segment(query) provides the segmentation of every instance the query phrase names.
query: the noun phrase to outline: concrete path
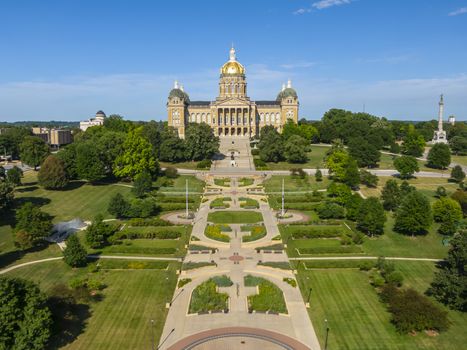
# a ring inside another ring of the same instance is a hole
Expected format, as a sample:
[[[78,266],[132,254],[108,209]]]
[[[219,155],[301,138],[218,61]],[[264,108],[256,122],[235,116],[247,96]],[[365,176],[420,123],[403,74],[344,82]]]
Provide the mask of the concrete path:
[[[188,253],[184,260],[186,262],[214,262],[215,266],[200,268],[181,272],[180,279],[191,279],[191,282],[175,290],[173,300],[169,305],[169,311],[164,328],[159,349],[167,349],[183,339],[187,339],[203,332],[225,327],[241,327],[259,328],[286,336],[296,340],[309,349],[318,350],[320,346],[306,308],[299,288],[291,286],[282,279],[287,278],[296,279],[291,270],[284,270],[258,265],[259,262],[288,262],[288,258],[284,251],[279,254],[258,253],[256,248],[275,244],[281,242],[271,240],[278,235],[277,219],[266,201],[260,199],[266,198],[264,192],[249,194],[248,187],[254,187],[261,182],[262,176],[257,176],[253,186],[238,187],[239,176],[231,175],[230,188],[222,187],[222,194],[211,195],[205,194],[207,201],[202,202],[194,220],[192,235],[198,239],[190,243],[217,249],[215,253],[197,254]],[[215,241],[204,235],[209,212],[220,211],[224,209],[210,209],[210,204],[214,199],[223,196],[231,197],[229,210],[244,211],[256,211],[261,213],[267,235],[259,240],[242,243],[242,237],[250,233],[241,231],[241,224],[230,224],[232,232],[223,232],[230,236],[230,242]],[[230,287],[220,288],[221,292],[229,293],[229,313],[199,314],[189,314],[191,295],[195,288],[212,276],[227,274],[234,284]],[[244,286],[244,277],[249,274],[265,278],[277,285],[282,290],[288,311],[287,315],[277,315],[257,313],[248,313],[247,297],[258,292],[255,288]],[[260,205],[259,209],[241,209],[239,198],[246,196],[256,199]],[[215,188],[213,176],[225,177],[219,170],[223,165],[220,161],[206,179],[210,188]],[[245,161],[238,171],[251,171]]]

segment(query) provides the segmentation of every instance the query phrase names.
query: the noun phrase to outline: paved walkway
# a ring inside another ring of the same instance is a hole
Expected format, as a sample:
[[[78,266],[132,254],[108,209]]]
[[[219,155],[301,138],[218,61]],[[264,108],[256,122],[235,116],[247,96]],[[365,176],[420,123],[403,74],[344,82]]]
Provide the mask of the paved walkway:
[[[190,278],[191,282],[175,290],[158,349],[178,349],[177,342],[186,343],[186,339],[196,339],[205,332],[217,332],[219,328],[246,327],[253,329],[261,328],[258,332],[270,332],[294,341],[305,349],[321,349],[299,288],[284,282],[284,278],[296,279],[291,270],[284,270],[258,265],[259,262],[287,262],[288,258],[285,252],[278,254],[269,254],[265,252],[257,252],[256,248],[276,244],[272,239],[279,234],[276,217],[267,202],[264,192],[249,194],[248,189],[256,186],[262,177],[258,175],[253,186],[238,187],[239,176],[231,176],[231,188],[224,187],[221,195],[206,195],[207,201],[201,204],[194,220],[192,236],[199,238],[191,243],[215,248],[215,253],[202,254],[189,252],[185,258],[184,262],[215,262],[216,265],[182,272],[180,278]],[[258,200],[260,207],[256,211],[261,212],[267,235],[256,241],[243,243],[241,237],[250,233],[241,231],[241,224],[231,224],[230,242],[226,243],[210,239],[204,235],[208,214],[217,209],[210,209],[210,202],[220,196],[227,196],[231,198],[229,210],[238,210],[253,211],[240,208],[239,198],[247,196]],[[194,289],[210,277],[227,274],[234,284],[230,287],[219,289],[229,294],[229,313],[199,314],[188,314],[191,295]],[[278,315],[248,312],[247,297],[257,293],[256,288],[244,287],[244,277],[249,274],[262,277],[271,281],[282,289],[288,312],[286,315]],[[206,342],[201,349],[214,349],[225,348],[226,342]],[[212,175],[206,177],[209,187],[215,187]],[[219,163],[212,174],[217,175],[223,173],[218,171],[223,163]]]

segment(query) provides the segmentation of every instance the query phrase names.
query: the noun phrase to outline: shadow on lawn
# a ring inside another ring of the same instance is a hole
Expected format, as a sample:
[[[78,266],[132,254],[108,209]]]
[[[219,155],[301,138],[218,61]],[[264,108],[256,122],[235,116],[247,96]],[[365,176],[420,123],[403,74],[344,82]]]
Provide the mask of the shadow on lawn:
[[[36,246],[26,250],[15,250],[0,254],[0,268],[4,268],[25,256],[26,254],[31,253],[39,252],[48,248],[50,244],[54,244],[56,243],[52,243],[44,242],[44,243],[38,246]]]

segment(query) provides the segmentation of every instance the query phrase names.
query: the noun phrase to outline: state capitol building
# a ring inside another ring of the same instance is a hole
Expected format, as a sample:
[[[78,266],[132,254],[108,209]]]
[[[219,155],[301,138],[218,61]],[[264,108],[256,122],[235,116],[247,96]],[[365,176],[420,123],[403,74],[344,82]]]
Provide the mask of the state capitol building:
[[[296,91],[292,87],[289,79],[287,86],[283,85],[275,100],[259,101],[251,101],[247,94],[246,72],[244,66],[236,60],[235,48],[231,47],[230,52],[230,59],[220,68],[219,89],[219,96],[213,101],[190,101],[188,94],[184,91],[183,86],[175,82],[174,88],[170,91],[167,104],[168,118],[168,125],[175,128],[182,139],[185,135],[185,129],[188,123],[205,123],[209,124],[217,137],[252,137],[259,134],[261,128],[267,125],[273,125],[280,133],[288,119],[298,122],[298,112],[299,104]]]

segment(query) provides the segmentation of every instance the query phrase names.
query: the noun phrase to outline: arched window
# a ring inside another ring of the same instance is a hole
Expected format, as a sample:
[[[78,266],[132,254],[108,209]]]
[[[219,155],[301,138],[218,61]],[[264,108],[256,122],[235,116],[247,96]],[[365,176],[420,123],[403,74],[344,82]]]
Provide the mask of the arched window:
[[[202,113],[201,116],[201,120],[204,124],[206,122],[206,118],[205,113]]]
[[[280,113],[276,113],[276,123],[279,124],[280,124]]]
[[[260,115],[260,122],[263,123],[264,123],[264,115],[262,112]]]
[[[207,115],[207,123],[210,124],[211,122],[211,116],[209,112]]]
[[[269,117],[269,113],[266,113],[265,120],[267,125],[268,123],[269,125],[270,120]]]
[[[197,123],[201,123],[201,117],[199,113],[198,112],[196,116],[197,118]]]
[[[193,113],[191,113],[190,120],[190,122],[195,122],[195,114]]]

